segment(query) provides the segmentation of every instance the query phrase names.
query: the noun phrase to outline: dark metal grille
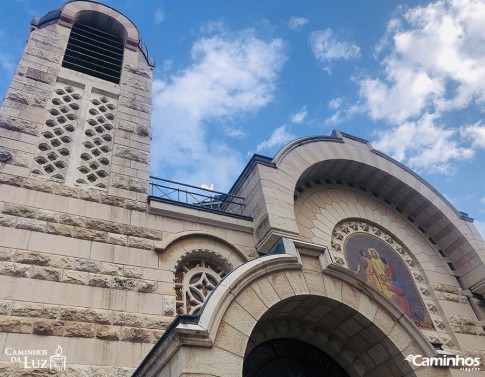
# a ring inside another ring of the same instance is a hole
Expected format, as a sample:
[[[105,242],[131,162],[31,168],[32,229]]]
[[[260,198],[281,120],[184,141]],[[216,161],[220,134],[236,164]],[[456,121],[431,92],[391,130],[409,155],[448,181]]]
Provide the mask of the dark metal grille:
[[[124,47],[123,40],[116,36],[86,25],[79,23],[73,26],[70,36],[62,65],[63,67],[71,69],[105,80],[118,84],[120,79]]]

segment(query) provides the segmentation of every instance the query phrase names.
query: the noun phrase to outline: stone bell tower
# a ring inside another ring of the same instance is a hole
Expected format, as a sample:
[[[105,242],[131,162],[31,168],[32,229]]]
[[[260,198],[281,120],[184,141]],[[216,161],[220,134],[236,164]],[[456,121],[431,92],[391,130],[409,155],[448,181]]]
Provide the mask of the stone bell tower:
[[[69,375],[74,376],[129,376],[172,318],[175,310],[173,282],[163,292],[157,288],[164,281],[158,272],[158,257],[154,251],[154,240],[161,239],[162,232],[142,222],[146,214],[149,179],[150,145],[151,89],[154,60],[150,58],[136,26],[123,14],[105,5],[92,1],[73,0],[33,20],[25,49],[0,110],[0,338],[3,347],[0,356],[0,375],[19,376]],[[51,356],[58,360],[67,360],[67,370],[56,374],[43,362]],[[19,352],[28,358],[25,363],[17,357]]]
[[[128,18],[111,8],[94,2],[84,1],[72,1],[40,18],[34,18],[31,25],[31,31],[24,53],[6,96],[0,114],[0,129],[2,140],[1,153],[2,173],[30,179],[40,182],[61,184],[70,188],[93,189],[95,193],[106,194],[130,200],[145,202],[149,173],[150,118],[151,108],[151,80],[154,61],[148,57],[146,49],[135,26]]]

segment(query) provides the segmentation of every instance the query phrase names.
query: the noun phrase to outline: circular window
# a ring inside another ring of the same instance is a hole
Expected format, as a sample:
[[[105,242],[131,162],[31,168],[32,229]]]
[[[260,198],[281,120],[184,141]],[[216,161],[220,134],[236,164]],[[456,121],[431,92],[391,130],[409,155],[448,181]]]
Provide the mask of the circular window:
[[[222,278],[226,275],[225,271],[219,266],[205,260],[198,260],[196,261],[190,261],[183,264],[177,269],[175,276],[176,302],[176,308],[177,314],[195,314],[198,312]]]

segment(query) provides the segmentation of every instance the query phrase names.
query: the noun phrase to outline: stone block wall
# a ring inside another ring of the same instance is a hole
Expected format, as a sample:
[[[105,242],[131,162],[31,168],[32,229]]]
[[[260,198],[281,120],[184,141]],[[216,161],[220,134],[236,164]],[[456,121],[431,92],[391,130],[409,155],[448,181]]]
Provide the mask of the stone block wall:
[[[437,342],[443,344],[444,348],[456,352],[471,355],[477,354],[483,357],[485,336],[483,326],[453,272],[446,263],[447,259],[439,255],[439,247],[426,238],[418,228],[404,216],[395,210],[394,206],[350,186],[326,184],[307,190],[296,200],[295,209],[301,240],[321,245],[330,245],[330,253],[334,262],[348,269],[343,252],[345,236],[355,231],[345,226],[355,227],[357,232],[366,232],[360,228],[362,221],[372,224],[368,232],[374,236],[382,239],[386,242],[402,244],[405,250],[398,246],[400,256],[408,266],[415,285],[419,291],[434,324],[434,330],[423,330],[430,342]]]
[[[254,251],[250,220],[242,231],[224,227],[224,217],[216,221],[218,226],[181,217],[154,215],[147,204],[151,133],[151,87],[153,64],[140,49],[138,31],[125,16],[101,4],[79,1],[64,4],[60,18],[32,28],[24,53],[0,109],[0,341],[3,346],[14,350],[40,350],[53,354],[59,345],[67,359],[67,371],[54,372],[42,367],[32,369],[11,360],[5,352],[0,356],[0,376],[130,376],[175,316],[176,296],[174,277],[177,260],[182,260],[194,250],[202,250],[208,259],[221,254],[236,267],[248,258],[245,253]],[[62,66],[63,57],[77,12],[86,10],[100,12],[117,20],[127,31],[120,82],[115,84]],[[180,243],[176,241],[178,234],[194,230],[204,233]],[[167,238],[175,241],[166,253],[156,250],[155,245],[163,243]],[[224,244],[212,241],[206,234],[226,240]],[[169,213],[178,213],[176,205]]]
[[[68,36],[64,33],[57,33],[57,25],[50,25],[43,29],[33,31],[29,37],[28,42],[9,89],[5,95],[2,107],[0,111],[0,144],[1,170],[6,173],[24,177],[29,176],[34,164],[34,157],[37,153],[42,130],[48,115],[46,108],[49,104],[62,61],[64,50],[67,44]]]
[[[206,257],[216,260],[228,260],[233,269],[245,261],[241,256],[253,250],[252,229],[242,231],[180,219],[152,214],[146,205],[140,207],[136,201],[78,188],[70,188],[61,183],[0,174],[0,342],[11,349],[47,349],[51,354],[59,344],[67,358],[68,370],[57,375],[81,376],[88,375],[124,376],[131,374],[162,334],[175,315],[176,294],[174,280],[175,269],[179,262],[203,250]],[[0,358],[0,372],[9,373],[13,376],[27,376],[25,368],[9,362],[9,357],[3,353]],[[174,240],[166,250],[157,251],[154,246],[167,240]],[[186,234],[191,228],[199,235],[187,238]],[[40,369],[31,375],[41,376],[45,371]],[[217,241],[206,235],[213,235],[226,241]],[[183,240],[177,241],[177,234],[185,234]]]

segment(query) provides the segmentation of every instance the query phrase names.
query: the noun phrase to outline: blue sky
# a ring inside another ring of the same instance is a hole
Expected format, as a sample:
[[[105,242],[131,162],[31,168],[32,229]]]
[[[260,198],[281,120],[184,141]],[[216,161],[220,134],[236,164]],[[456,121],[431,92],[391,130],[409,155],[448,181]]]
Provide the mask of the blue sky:
[[[253,153],[273,156],[282,145],[297,137],[312,135],[329,135],[334,128],[369,140],[373,146],[411,167],[449,199],[457,208],[473,217],[478,228],[485,233],[485,58],[485,4],[484,0],[428,1],[358,0],[286,2],[271,0],[250,1],[196,0],[137,1],[103,1],[126,14],[139,28],[152,56],[157,60],[153,89],[153,119],[152,174],[197,185],[214,184],[216,190],[226,191],[231,186]],[[32,16],[42,15],[63,2],[43,0],[19,0],[0,2],[0,92],[5,93],[22,52]]]

